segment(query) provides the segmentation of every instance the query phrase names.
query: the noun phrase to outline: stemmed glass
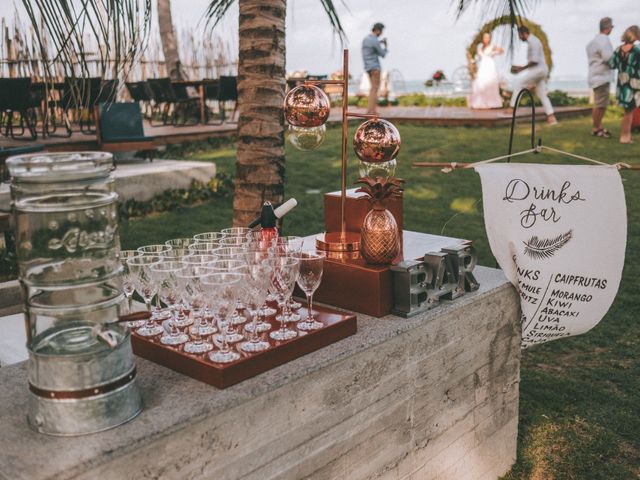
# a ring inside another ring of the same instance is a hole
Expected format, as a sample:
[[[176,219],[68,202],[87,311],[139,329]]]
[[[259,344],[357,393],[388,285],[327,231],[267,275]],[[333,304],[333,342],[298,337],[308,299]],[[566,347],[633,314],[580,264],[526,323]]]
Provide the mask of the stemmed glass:
[[[188,303],[193,314],[203,306],[205,298],[205,294],[201,281],[202,276],[206,272],[200,271],[200,267],[185,267],[176,275],[177,277],[180,294],[184,300]],[[190,331],[193,340],[188,342],[184,346],[184,351],[188,353],[205,353],[213,349],[213,345],[203,339],[202,325],[198,322]],[[215,333],[215,329],[211,332]]]
[[[212,254],[221,246],[217,243],[211,242],[200,242],[198,243],[193,243],[188,246],[188,250],[195,254]]]
[[[257,352],[265,350],[270,347],[269,343],[261,338],[258,327],[258,312],[260,307],[266,298],[273,268],[273,259],[263,259],[265,260],[249,262],[247,266],[248,275],[244,284],[246,291],[246,297],[245,306],[252,319],[253,326],[249,340],[241,343],[239,348],[243,351],[248,352]],[[248,330],[249,325],[244,328]]]
[[[173,247],[163,244],[154,244],[138,247],[137,251],[143,255],[162,255]]]
[[[173,249],[187,249],[188,246],[194,242],[192,238],[184,237],[182,238],[177,238],[168,240],[164,242],[165,244]]]
[[[283,307],[282,315],[279,318],[281,324],[280,329],[270,332],[270,337],[275,340],[281,341],[291,339],[297,337],[297,332],[286,327],[286,322],[288,311],[287,303],[294,289],[299,270],[299,259],[288,256],[281,256],[274,259],[274,279],[273,283],[278,301]]]
[[[193,253],[185,247],[172,247],[172,249],[162,254],[163,257],[169,259],[176,261],[181,261],[185,257]]]
[[[247,250],[243,247],[231,246],[222,246],[214,253],[218,258],[224,260],[243,259],[244,255]]]
[[[193,236],[193,241],[190,243],[214,243],[219,244],[222,238],[226,236],[224,233],[218,232],[206,232],[204,233],[197,234]]]
[[[207,263],[206,267],[213,273],[223,273],[227,272],[234,273],[246,273],[247,262],[243,259],[220,259],[213,262]],[[239,325],[246,322],[246,318],[238,313],[238,310],[244,309],[244,305],[241,299],[239,299],[236,308],[236,310],[232,315],[229,327],[227,333],[227,340],[232,343],[242,340],[244,337],[235,330],[234,325]]]
[[[228,363],[240,359],[239,353],[231,350],[227,341],[226,326],[233,311],[235,311],[237,301],[239,296],[240,284],[244,276],[236,273],[214,273],[202,277],[201,282],[206,295],[207,302],[209,306],[221,332],[221,344],[220,349],[209,354],[209,359],[214,362],[219,363]]]
[[[158,263],[151,265],[150,270],[152,278],[158,286],[158,295],[163,302],[167,305],[172,315],[170,322],[170,331],[165,333],[160,339],[161,343],[169,345],[178,345],[186,342],[190,339],[187,334],[179,331],[177,323],[178,317],[177,311],[180,304],[178,274],[184,269],[184,265],[178,261],[164,259]]]
[[[249,247],[254,248],[266,250],[272,247],[275,243],[275,239],[271,238],[267,240],[264,239],[261,231],[257,230],[255,231],[250,231],[245,237],[249,240]]]
[[[143,255],[163,256],[172,249],[170,246],[163,244],[150,244],[152,245],[141,246],[136,250]],[[158,297],[156,299],[155,306],[153,314],[157,320],[163,320],[169,317],[168,312],[163,312],[160,306]]]
[[[122,274],[123,282],[123,292],[127,301],[128,313],[132,313],[132,298],[135,291],[135,287],[133,282],[133,278],[127,262],[127,259],[142,255],[136,250],[121,250],[119,254],[119,258],[123,268]],[[146,324],[146,320],[139,320],[133,321],[126,322],[126,326],[130,328],[138,328]]]
[[[261,318],[265,318],[276,314],[276,310],[268,306],[266,302],[269,300],[270,291],[273,289],[272,278],[270,278],[267,287],[267,295],[259,309],[258,313],[259,319],[256,323],[252,323],[246,326],[245,330],[252,332],[254,327],[259,332],[265,332],[271,329],[271,324],[262,320]],[[273,258],[273,251],[269,249],[250,248],[245,251],[244,255],[246,260],[249,264],[263,262]]]
[[[182,257],[181,261],[185,266],[189,266],[193,267],[198,266],[204,266],[208,264],[217,260],[219,256],[212,254],[189,254],[189,255]]]
[[[302,252],[299,256],[299,275],[297,281],[298,286],[303,290],[306,295],[308,304],[307,309],[307,315],[305,320],[298,323],[297,328],[304,331],[315,330],[323,327],[322,323],[314,319],[312,308],[312,300],[313,294],[320,284],[322,279],[323,267],[325,256],[324,252]]]
[[[220,243],[220,247],[234,247],[245,248],[249,244],[250,240],[245,236],[230,236],[222,239]]]
[[[157,292],[157,286],[151,277],[150,267],[161,262],[162,257],[150,255],[140,255],[128,259],[127,264],[129,268],[135,288],[144,300],[147,310],[151,313],[151,300]],[[161,334],[164,330],[162,326],[156,323],[157,316],[153,315],[146,320],[145,325],[135,331],[142,336],[155,336]]]
[[[248,233],[252,231],[251,229],[244,227],[229,227],[231,228],[226,228],[221,230],[221,233],[225,235],[226,236],[235,237],[239,236],[246,237]]]
[[[302,249],[304,242],[304,238],[297,236],[284,236],[276,238],[275,242],[275,248],[278,253],[282,254],[298,256]],[[291,296],[287,304],[288,310],[285,320],[287,322],[298,322],[300,319],[300,315],[291,310],[298,310],[302,305],[294,300]]]

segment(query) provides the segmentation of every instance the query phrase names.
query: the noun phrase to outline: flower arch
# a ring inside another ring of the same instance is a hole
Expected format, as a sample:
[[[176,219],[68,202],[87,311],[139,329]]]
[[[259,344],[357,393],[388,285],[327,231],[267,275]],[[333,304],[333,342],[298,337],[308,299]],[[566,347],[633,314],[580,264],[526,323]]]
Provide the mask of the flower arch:
[[[492,33],[497,27],[506,25],[509,26],[513,23],[509,14],[492,20],[483,25],[476,35],[467,49],[467,58],[469,70],[472,80],[475,76],[477,67],[473,61],[476,51],[477,46],[482,40],[483,34],[487,32]],[[553,67],[552,54],[548,41],[548,37],[542,29],[540,25],[527,19],[516,17],[516,25],[523,25],[528,27],[531,34],[535,35],[541,42],[543,46],[546,63],[550,73]]]

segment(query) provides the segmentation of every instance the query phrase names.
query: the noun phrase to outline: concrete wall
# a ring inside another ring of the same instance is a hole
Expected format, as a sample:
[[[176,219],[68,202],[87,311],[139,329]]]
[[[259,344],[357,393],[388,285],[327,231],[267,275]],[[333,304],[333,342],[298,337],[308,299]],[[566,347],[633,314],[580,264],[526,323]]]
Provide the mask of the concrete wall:
[[[201,478],[258,480],[277,479],[421,479],[494,479],[508,471],[516,456],[520,346],[518,298],[499,271],[477,268],[482,289],[413,319],[403,319],[391,316],[377,319],[360,315],[357,335],[223,391],[195,382],[144,361],[137,362],[147,408],[137,420],[112,431],[79,439],[50,439],[28,433],[7,412],[20,398],[7,402],[0,392],[0,421],[10,422],[0,445],[0,478],[155,479],[197,479]],[[48,461],[41,460],[55,450],[67,453]],[[15,369],[6,388],[15,389]],[[12,438],[22,445],[25,456],[21,461],[19,445],[13,445]]]

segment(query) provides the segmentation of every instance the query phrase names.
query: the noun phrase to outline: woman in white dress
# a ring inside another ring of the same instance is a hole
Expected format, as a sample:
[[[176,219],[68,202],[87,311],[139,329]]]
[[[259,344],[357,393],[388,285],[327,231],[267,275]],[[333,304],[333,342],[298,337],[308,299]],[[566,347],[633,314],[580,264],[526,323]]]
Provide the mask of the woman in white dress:
[[[503,101],[500,95],[499,84],[499,79],[494,59],[495,56],[503,54],[504,52],[503,48],[491,43],[491,33],[485,32],[482,38],[482,42],[478,44],[476,58],[477,69],[476,76],[472,84],[472,92],[468,100],[469,107],[473,109],[483,109],[502,108]]]

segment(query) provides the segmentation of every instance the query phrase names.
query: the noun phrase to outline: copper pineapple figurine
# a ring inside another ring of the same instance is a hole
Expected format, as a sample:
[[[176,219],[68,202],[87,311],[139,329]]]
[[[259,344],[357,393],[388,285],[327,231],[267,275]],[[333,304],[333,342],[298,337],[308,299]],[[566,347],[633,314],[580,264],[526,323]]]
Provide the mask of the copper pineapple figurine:
[[[365,217],[361,230],[361,254],[368,263],[374,265],[390,264],[399,254],[401,248],[398,227],[394,217],[384,206],[385,200],[389,198],[398,198],[402,196],[404,180],[392,177],[388,178],[380,177],[373,179],[369,177],[362,177],[355,183],[364,185],[356,190],[366,194],[366,199],[370,201],[372,208]]]

